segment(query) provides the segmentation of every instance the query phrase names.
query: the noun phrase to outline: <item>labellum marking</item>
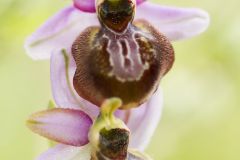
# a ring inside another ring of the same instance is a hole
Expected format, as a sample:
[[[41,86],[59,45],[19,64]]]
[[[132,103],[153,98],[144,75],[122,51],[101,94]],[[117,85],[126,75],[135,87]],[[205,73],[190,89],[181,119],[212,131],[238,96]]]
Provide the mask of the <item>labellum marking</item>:
[[[122,82],[129,81],[136,81],[140,80],[145,70],[149,69],[149,65],[146,61],[145,65],[142,61],[139,48],[140,48],[138,43],[137,43],[135,35],[138,34],[142,35],[141,34],[140,32],[135,31],[131,28],[129,31],[122,35],[117,35],[113,34],[110,32],[103,34],[103,38],[108,40],[107,46],[106,50],[110,57],[109,56],[109,61],[112,67],[112,70],[109,76],[116,76],[117,79]]]
[[[174,59],[174,52],[171,44],[166,37],[159,32],[145,20],[132,21],[135,13],[135,1],[131,0],[97,0],[97,11],[101,27],[90,27],[81,33],[72,46],[72,54],[76,63],[77,69],[74,76],[73,83],[75,89],[80,96],[85,99],[98,106],[102,104],[105,99],[113,97],[117,97],[121,98],[123,102],[122,109],[127,109],[139,106],[141,104],[147,101],[150,96],[155,92],[158,87],[160,80],[169,70],[172,66]]]

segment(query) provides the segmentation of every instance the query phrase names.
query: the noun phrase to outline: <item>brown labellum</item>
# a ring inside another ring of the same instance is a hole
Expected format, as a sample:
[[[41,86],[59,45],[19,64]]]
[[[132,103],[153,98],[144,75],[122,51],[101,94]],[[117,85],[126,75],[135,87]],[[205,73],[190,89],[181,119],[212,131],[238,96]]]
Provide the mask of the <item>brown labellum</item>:
[[[105,99],[113,97],[118,97],[122,99],[123,103],[122,109],[136,107],[145,102],[154,92],[158,87],[160,80],[171,68],[174,60],[174,53],[172,45],[167,38],[147,22],[143,20],[135,21],[133,25],[129,26],[125,32],[121,34],[117,34],[103,27],[89,27],[77,38],[72,47],[72,54],[75,60],[77,68],[73,81],[74,87],[78,94],[82,97],[96,105],[100,106]]]
[[[129,141],[129,131],[128,131],[124,129],[116,128],[117,129],[105,130],[107,129],[102,129],[100,132],[99,147],[98,145],[99,150],[93,156],[92,154],[92,158],[93,160],[95,156],[95,159],[101,160],[108,159],[121,160],[125,160],[127,156],[128,145]]]

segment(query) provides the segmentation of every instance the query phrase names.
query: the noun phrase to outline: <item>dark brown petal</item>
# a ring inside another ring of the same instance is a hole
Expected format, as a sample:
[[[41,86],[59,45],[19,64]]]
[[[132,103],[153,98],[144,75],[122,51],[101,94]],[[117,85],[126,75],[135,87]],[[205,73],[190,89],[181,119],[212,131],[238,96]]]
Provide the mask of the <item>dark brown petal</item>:
[[[129,28],[129,31],[121,35],[114,35],[103,28],[91,27],[87,29],[77,38],[72,47],[72,53],[77,65],[77,69],[73,81],[75,89],[80,96],[98,106],[107,98],[118,97],[123,101],[122,109],[136,107],[148,100],[148,99],[158,87],[160,80],[169,70],[172,66],[174,59],[174,52],[171,44],[164,35],[160,33],[145,21],[137,21],[133,26]],[[128,43],[130,50],[129,48],[130,59],[126,55],[126,43]],[[135,67],[133,71],[128,71],[131,65]],[[118,43],[123,48],[120,51]],[[120,64],[122,60],[124,65],[121,64]],[[136,55],[141,58],[136,58]],[[109,54],[109,47],[111,52]],[[137,44],[140,48],[136,47]]]

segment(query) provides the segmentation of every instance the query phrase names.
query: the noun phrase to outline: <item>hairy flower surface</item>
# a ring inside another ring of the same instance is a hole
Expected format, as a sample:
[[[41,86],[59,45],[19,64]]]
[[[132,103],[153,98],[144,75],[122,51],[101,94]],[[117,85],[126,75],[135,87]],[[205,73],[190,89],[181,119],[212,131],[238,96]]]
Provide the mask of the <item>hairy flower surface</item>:
[[[194,8],[182,8],[162,6],[143,0],[74,0],[73,5],[64,9],[51,18],[27,39],[25,45],[28,55],[34,59],[46,59],[51,58],[51,79],[53,96],[58,108],[37,113],[32,115],[28,122],[29,127],[35,132],[45,137],[60,143],[40,156],[38,160],[87,160],[91,158],[93,151],[92,137],[88,133],[95,120],[96,122],[101,114],[99,108],[108,98],[117,97],[121,99],[123,103],[119,107],[126,110],[117,110],[115,115],[125,123],[131,134],[130,139],[120,140],[124,144],[128,143],[130,148],[134,148],[141,151],[146,147],[158,123],[161,114],[162,102],[162,96],[161,89],[158,89],[159,83],[161,79],[171,68],[174,60],[174,53],[171,41],[179,40],[192,37],[201,33],[207,28],[209,21],[208,14],[204,11]],[[104,143],[102,146],[103,150],[95,150],[95,159],[110,156],[116,156]],[[119,154],[123,157],[127,155],[133,159],[138,157],[146,157],[136,150],[130,152],[122,150]],[[115,136],[103,137],[116,132],[116,130],[99,132],[104,140],[106,137],[106,142]],[[128,138],[128,132],[124,131],[121,135]]]

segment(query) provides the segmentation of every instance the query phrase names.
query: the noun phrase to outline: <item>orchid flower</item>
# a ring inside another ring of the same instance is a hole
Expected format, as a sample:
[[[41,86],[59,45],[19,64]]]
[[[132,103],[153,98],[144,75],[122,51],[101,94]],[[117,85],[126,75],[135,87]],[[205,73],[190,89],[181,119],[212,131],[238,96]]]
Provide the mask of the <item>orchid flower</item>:
[[[182,8],[163,6],[158,5],[142,0],[75,0],[72,6],[65,8],[49,20],[26,40],[25,47],[28,54],[34,59],[44,59],[51,58],[51,77],[53,96],[59,108],[41,112],[30,117],[29,126],[33,131],[39,134],[55,141],[61,143],[40,156],[38,160],[51,160],[55,159],[59,160],[78,159],[102,158],[102,151],[97,144],[91,142],[95,140],[91,133],[101,133],[100,130],[92,132],[88,130],[95,127],[99,118],[98,115],[104,115],[104,105],[107,99],[114,97],[119,97],[122,105],[117,105],[121,110],[116,111],[117,120],[123,122],[120,128],[125,128],[127,132],[131,133],[129,147],[137,149],[141,151],[145,148],[155,129],[161,115],[162,99],[161,89],[158,89],[159,83],[161,79],[171,68],[174,60],[174,52],[170,41],[185,39],[202,33],[207,27],[209,22],[209,18],[207,13],[199,9],[191,8]],[[126,156],[139,155],[139,160],[144,159],[149,159],[140,152],[134,153],[126,151],[120,150]],[[104,157],[110,159],[111,152],[106,151],[109,155],[105,153]],[[104,127],[109,129],[109,124],[105,124]],[[117,128],[115,122],[113,128]],[[100,111],[98,107],[102,106]]]
[[[78,109],[62,108],[58,108],[50,109],[33,114],[30,117],[27,124],[30,129],[35,132],[51,140],[61,143],[50,149],[39,157],[38,160],[89,160],[92,158],[94,160],[104,158],[100,156],[103,156],[107,159],[115,159],[124,160],[128,154],[128,160],[151,160],[148,156],[135,149],[143,146],[132,149],[132,146],[136,145],[136,141],[139,141],[137,145],[144,145],[142,141],[142,134],[146,134],[146,127],[137,127],[135,122],[131,120],[135,119],[131,116],[128,122],[124,122],[113,115],[116,109],[120,107],[123,104],[119,98],[112,98],[105,101],[101,107],[100,115],[93,121],[88,114]],[[152,121],[149,119],[154,119],[159,116],[154,116],[153,112],[156,112],[154,107],[148,114],[146,111],[145,119],[138,119],[140,124],[137,125],[141,126],[152,125],[149,121]],[[131,127],[135,127],[135,129],[130,132],[129,128],[124,124],[126,123]],[[159,96],[152,97],[153,101],[158,101]],[[159,104],[149,104],[152,106],[156,106]],[[131,126],[134,122],[136,126]],[[138,114],[134,114],[134,116],[139,116]],[[119,116],[119,112],[115,114]],[[129,142],[129,137],[130,139],[130,145]]]
[[[73,158],[87,160],[85,156],[89,156],[91,147],[88,140],[89,129],[96,118],[99,114],[99,108],[89,102],[78,96],[76,92],[73,88],[73,77],[76,67],[73,58],[63,51],[60,51],[53,54],[51,58],[51,76],[53,96],[58,108],[37,113],[31,116],[28,122],[28,126],[35,132],[51,140],[58,142],[59,144],[45,152],[37,158],[40,160],[54,160],[52,159],[61,160],[73,160]],[[135,149],[142,151],[146,148],[159,122],[161,115],[163,100],[162,90],[158,89],[150,99],[149,101],[141,105],[140,107],[129,110],[117,110],[115,115],[125,123],[131,132],[131,135],[129,143],[129,148]]]
[[[147,101],[150,97],[158,88],[160,80],[172,67],[174,60],[174,52],[170,41],[191,37],[204,31],[208,25],[209,21],[208,14],[202,10],[196,9],[186,9],[169,7],[156,5],[145,1],[125,0],[97,0],[79,1],[74,1],[74,6],[65,9],[52,18],[36,32],[27,39],[25,46],[30,56],[35,59],[42,59],[50,57],[52,53],[61,50],[70,50],[68,54],[74,58],[76,65],[75,74],[73,78],[73,82],[74,88],[79,96],[87,100],[97,106],[100,106],[105,99],[113,97],[118,97],[122,99],[123,103],[122,109],[127,109],[139,106]],[[88,13],[83,11],[89,11]]]

